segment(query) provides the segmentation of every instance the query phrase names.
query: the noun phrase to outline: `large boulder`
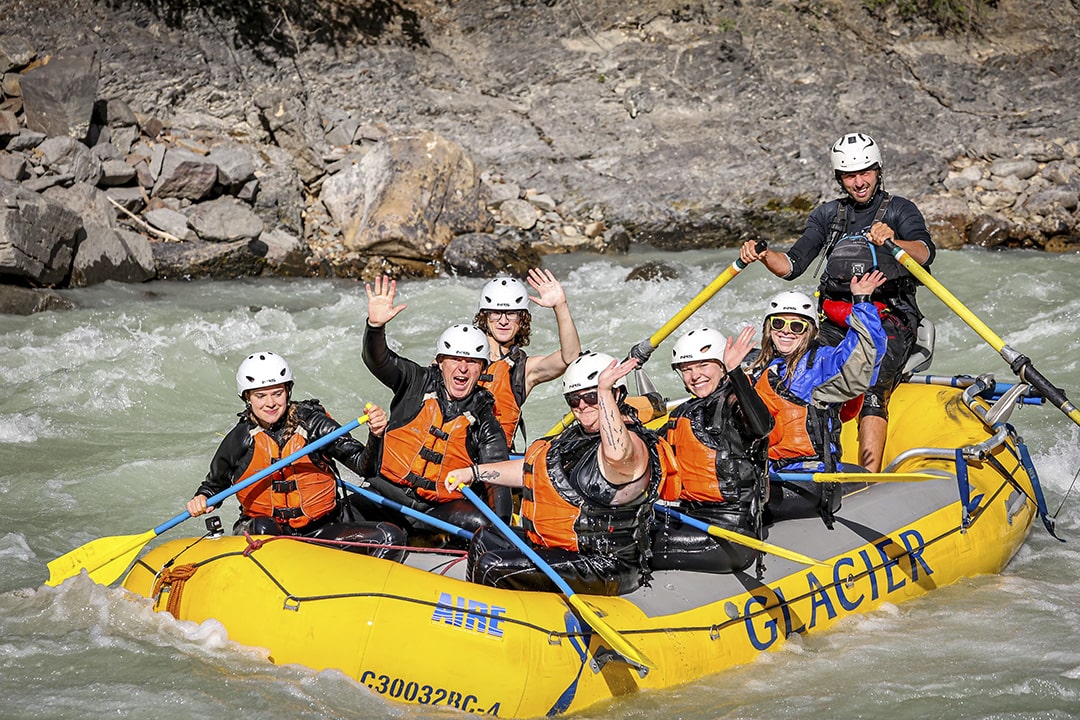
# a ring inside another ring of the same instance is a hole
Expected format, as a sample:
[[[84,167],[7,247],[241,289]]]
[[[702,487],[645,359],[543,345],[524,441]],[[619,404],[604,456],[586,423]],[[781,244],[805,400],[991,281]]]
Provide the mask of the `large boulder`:
[[[100,64],[97,51],[90,49],[69,51],[45,64],[23,73],[20,82],[26,125],[30,129],[44,133],[49,136],[69,136],[84,140],[89,130],[98,89]]]
[[[8,285],[0,285],[0,314],[28,315],[48,310],[70,309],[75,306],[72,302],[52,290],[31,289]]]
[[[436,134],[425,132],[417,135],[397,137],[383,142],[352,166],[324,181],[321,198],[340,228],[344,248],[363,256],[379,255],[394,260],[425,261],[440,257],[452,238],[461,234],[487,231],[490,221],[484,210],[478,173],[472,161],[460,146]]]
[[[64,281],[70,273],[76,246],[85,233],[80,216],[60,203],[49,200],[13,182],[0,179],[0,277],[9,276],[40,285],[55,285]]]
[[[142,282],[153,278],[155,274],[153,257],[148,238],[121,228],[116,219],[116,209],[104,192],[86,183],[78,183],[69,188],[53,187],[44,193],[45,197],[62,204],[81,218],[85,232],[80,239],[73,262],[69,284],[73,286],[87,286],[111,280],[122,282]]]

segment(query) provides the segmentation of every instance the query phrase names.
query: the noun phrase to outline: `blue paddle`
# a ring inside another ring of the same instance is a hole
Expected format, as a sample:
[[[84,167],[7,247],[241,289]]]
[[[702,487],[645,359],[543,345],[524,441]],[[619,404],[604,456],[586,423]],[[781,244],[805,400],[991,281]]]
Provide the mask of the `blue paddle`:
[[[635,667],[643,674],[655,665],[613,628],[604,621],[569,585],[547,562],[543,560],[527,542],[520,537],[479,498],[471,488],[461,484],[457,489],[476,506],[500,533],[532,561],[560,590],[586,623],[596,631],[624,661]]]
[[[186,510],[171,519],[143,533],[135,535],[105,537],[94,540],[59,557],[48,563],[50,576],[45,585],[55,586],[86,569],[92,581],[108,586],[117,581],[136,558],[146,544],[159,535],[193,516]],[[368,421],[369,417],[365,414],[276,462],[267,468],[207,499],[207,507],[215,506],[225,499],[271,475],[298,459],[332,442]]]

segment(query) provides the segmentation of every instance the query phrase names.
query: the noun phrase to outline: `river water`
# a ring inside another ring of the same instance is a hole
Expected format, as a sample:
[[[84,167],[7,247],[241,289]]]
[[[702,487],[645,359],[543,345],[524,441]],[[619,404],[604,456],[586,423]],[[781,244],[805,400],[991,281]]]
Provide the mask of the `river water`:
[[[447,716],[453,712],[390,704],[339,673],[270,665],[261,651],[232,644],[215,622],[196,625],[151,612],[148,602],[76,577],[56,589],[43,586],[48,561],[97,537],[141,533],[181,512],[239,407],[233,377],[239,361],[256,349],[273,349],[292,362],[299,397],[318,397],[341,420],[359,415],[366,400],[386,404],[390,396],[363,368],[360,357],[366,299],[362,284],[333,281],[260,280],[105,286],[66,292],[79,309],[0,320],[0,718],[422,718]],[[1080,492],[1066,495],[1080,464],[1080,429],[1053,407],[1022,407],[1012,416],[1031,448],[1052,510],[1067,544],[1055,542],[1039,526],[1002,576],[972,578],[905,605],[889,606],[812,638],[795,639],[751,665],[664,692],[649,692],[589,710],[589,718],[877,718],[1072,718],[1080,715]],[[1080,256],[968,251],[939,253],[934,274],[1006,342],[1033,358],[1038,369],[1080,403]],[[652,334],[736,257],[733,251],[667,254],[638,250],[629,256],[562,255],[546,260],[567,290],[585,347],[623,356],[632,344]],[[390,342],[406,356],[429,359],[437,334],[451,323],[471,320],[481,280],[440,279],[399,284],[399,300],[410,307],[389,326]],[[924,288],[920,303],[938,326],[934,374],[995,372],[1002,382],[1013,378],[1000,357]],[[758,319],[769,296],[791,287],[754,265],[736,278],[681,328],[705,323],[731,332]],[[555,383],[536,389],[525,409],[533,435],[548,429],[565,411]],[[672,337],[647,366],[658,387],[672,398],[684,395],[667,363]],[[680,271],[676,280],[626,282],[629,269],[657,259]],[[553,313],[535,311],[533,353],[554,350]],[[171,538],[200,534],[202,525],[192,520],[166,533]],[[232,499],[223,512],[228,526],[236,513]]]

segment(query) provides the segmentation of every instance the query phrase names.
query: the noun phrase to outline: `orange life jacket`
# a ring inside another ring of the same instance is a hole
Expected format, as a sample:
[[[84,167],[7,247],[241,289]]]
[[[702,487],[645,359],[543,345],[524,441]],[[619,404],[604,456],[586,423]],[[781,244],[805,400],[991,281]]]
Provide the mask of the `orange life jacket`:
[[[839,420],[830,422],[830,410],[819,410],[809,405],[794,395],[785,392],[782,386],[783,380],[771,366],[761,376],[754,387],[776,422],[769,436],[769,449],[768,456],[770,460],[781,460],[787,463],[806,461],[829,461],[828,442],[839,448]]]
[[[577,425],[553,439],[540,439],[531,444],[525,455],[523,469],[524,486],[521,507],[522,524],[530,540],[539,547],[560,548],[575,552],[614,555],[632,563],[644,563],[649,556],[652,504],[656,499],[664,480],[663,462],[658,447],[663,442],[638,423],[628,428],[641,436],[649,450],[650,458],[648,469],[650,480],[643,494],[626,505],[611,506],[600,495],[613,495],[617,488],[600,479],[605,488],[583,488],[581,466],[594,460],[600,444],[599,435],[588,435]]]
[[[672,411],[668,421],[666,439],[674,450],[682,483],[680,499],[712,505],[729,505],[751,507],[755,498],[763,494],[766,481],[767,443],[764,438],[753,439],[744,437],[734,413],[730,385],[728,391],[721,390],[705,398],[692,398]]]
[[[269,517],[295,528],[301,528],[333,511],[336,506],[336,478],[328,468],[320,466],[310,454],[300,458],[279,471],[238,492],[237,496],[245,514],[251,517]],[[234,484],[238,483],[307,445],[305,429],[299,427],[282,448],[261,428],[251,430],[254,445],[252,458],[247,468]]]
[[[512,447],[516,430],[521,423],[522,407],[525,397],[525,363],[528,356],[516,345],[507,355],[490,363],[486,371],[479,378],[478,385],[489,390],[495,398],[494,412],[506,435],[508,447]]]
[[[471,465],[474,461],[468,454],[466,443],[469,429],[475,419],[468,412],[446,421],[434,392],[425,396],[420,410],[408,424],[386,431],[383,441],[380,474],[395,484],[413,489],[418,497],[428,502],[441,503],[464,497],[459,491],[448,491],[443,482],[450,470]]]

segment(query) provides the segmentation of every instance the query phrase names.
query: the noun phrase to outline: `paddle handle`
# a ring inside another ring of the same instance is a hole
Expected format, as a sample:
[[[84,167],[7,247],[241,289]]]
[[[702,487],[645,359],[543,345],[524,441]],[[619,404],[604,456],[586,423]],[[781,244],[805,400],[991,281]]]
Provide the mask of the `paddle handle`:
[[[353,420],[334,431],[306,445],[302,448],[229,488],[218,493],[207,499],[207,507],[215,506],[225,499],[252,485],[316,450],[329,444],[358,427],[369,419],[367,414]],[[192,517],[187,510],[155,527],[153,530],[155,537]]]
[[[474,534],[460,527],[430,516],[415,509],[384,497],[375,492],[340,479],[339,481],[342,485],[351,491],[375,503],[399,512],[405,515],[466,540],[470,540]]]

